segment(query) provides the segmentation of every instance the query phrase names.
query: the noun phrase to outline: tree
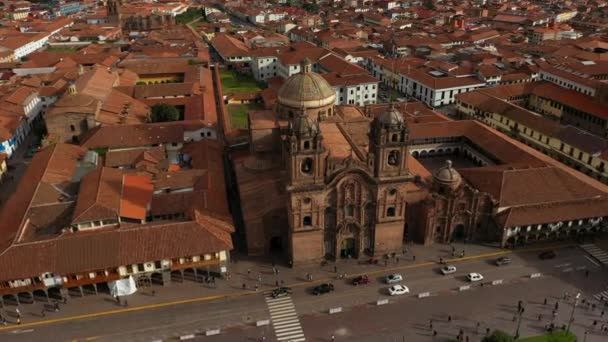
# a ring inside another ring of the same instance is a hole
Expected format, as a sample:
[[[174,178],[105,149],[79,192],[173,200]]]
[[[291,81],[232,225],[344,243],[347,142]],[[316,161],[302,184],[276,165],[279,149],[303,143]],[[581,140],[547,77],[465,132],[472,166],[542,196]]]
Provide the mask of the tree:
[[[495,330],[491,335],[487,336],[482,339],[482,342],[511,342],[515,341],[513,337],[508,334],[504,332],[499,330]]]
[[[306,3],[302,5],[302,8],[307,11],[314,14],[318,13],[319,9],[319,5],[315,3]]]
[[[175,106],[169,104],[163,103],[156,104],[151,108],[150,121],[153,122],[163,122],[176,121],[180,120],[180,114],[178,110]]]
[[[428,10],[435,10],[436,8],[434,2],[434,0],[424,0],[423,5],[424,8]]]

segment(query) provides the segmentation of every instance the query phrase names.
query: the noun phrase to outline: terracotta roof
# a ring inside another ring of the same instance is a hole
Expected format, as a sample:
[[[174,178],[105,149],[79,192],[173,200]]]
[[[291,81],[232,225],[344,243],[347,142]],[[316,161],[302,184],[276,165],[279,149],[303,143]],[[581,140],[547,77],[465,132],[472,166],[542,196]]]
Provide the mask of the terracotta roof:
[[[461,175],[478,190],[490,193],[499,203],[499,207],[509,207],[527,205],[536,205],[564,201],[583,200],[605,195],[605,193],[575,178],[558,168],[549,166],[545,167],[521,168],[507,165],[503,166],[494,166],[459,170]]]
[[[211,44],[223,57],[233,57],[250,56],[250,52],[248,47],[241,41],[227,34],[223,33],[219,33],[211,40]]]
[[[147,215],[147,209],[151,202],[153,190],[153,185],[151,182],[150,176],[144,175],[123,175],[122,194],[120,201],[120,216],[133,219],[145,220]]]
[[[84,138],[82,146],[92,149],[99,148],[116,147],[134,147],[151,146],[156,144],[173,143],[181,143],[184,139],[184,127],[179,123],[147,123],[149,124],[129,125],[99,126],[90,131]]]
[[[597,102],[593,97],[586,95],[574,90],[564,88],[549,82],[539,82],[531,90],[532,94],[543,98],[552,100],[586,113],[604,119],[608,119],[608,107]]]
[[[72,221],[74,224],[92,221],[97,221],[107,219],[117,219],[120,211],[120,204],[122,188],[122,178],[123,170],[103,167],[88,174],[81,180],[78,199],[73,215]]]

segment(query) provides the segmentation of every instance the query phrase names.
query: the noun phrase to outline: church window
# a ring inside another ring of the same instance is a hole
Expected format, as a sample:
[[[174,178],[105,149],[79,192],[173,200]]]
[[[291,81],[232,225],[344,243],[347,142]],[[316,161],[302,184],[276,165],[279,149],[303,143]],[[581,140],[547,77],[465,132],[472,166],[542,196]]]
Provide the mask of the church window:
[[[70,125],[70,131],[73,132],[75,131],[75,126],[74,125]]]
[[[393,196],[396,195],[397,191],[397,190],[393,188],[394,189],[390,189],[389,191],[389,195]]]
[[[388,207],[386,212],[386,216],[389,217],[394,217],[396,213],[395,207]]]
[[[313,166],[313,162],[312,158],[307,158],[303,160],[301,164],[301,169],[302,173],[306,174],[310,174],[312,172]]]
[[[303,199],[303,203],[307,205],[309,205],[311,203],[311,199],[308,197],[307,197]]]
[[[399,161],[399,151],[391,151],[389,154],[388,159],[387,161],[389,165],[394,166],[398,165]]]
[[[347,204],[345,207],[344,212],[345,210],[345,216],[348,217],[352,217],[354,214],[354,205],[352,204]]]
[[[398,138],[398,134],[393,134],[391,138],[392,142],[398,142],[399,136]]]
[[[304,149],[310,149],[310,141],[305,141],[304,144]]]
[[[303,225],[306,226],[311,226],[312,224],[312,220],[311,216],[304,216],[303,221]]]

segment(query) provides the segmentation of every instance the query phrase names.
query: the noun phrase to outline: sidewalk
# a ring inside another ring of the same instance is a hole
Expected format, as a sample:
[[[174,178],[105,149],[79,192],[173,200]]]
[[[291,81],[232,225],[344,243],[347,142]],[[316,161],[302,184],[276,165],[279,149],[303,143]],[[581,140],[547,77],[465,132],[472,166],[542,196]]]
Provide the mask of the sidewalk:
[[[382,258],[377,265],[367,264],[368,257],[361,260],[339,260],[326,265],[292,268],[282,265],[276,265],[279,274],[274,275],[272,263],[268,258],[255,258],[241,259],[237,257],[228,267],[230,276],[228,280],[218,279],[214,285],[191,281],[175,282],[166,287],[155,285],[138,289],[137,293],[121,299],[120,306],[109,294],[88,295],[70,298],[67,304],[60,303],[60,312],[54,312],[52,304],[38,302],[20,305],[22,326],[38,322],[42,324],[114,314],[121,312],[135,311],[194,302],[212,301],[222,299],[227,300],[245,295],[255,294],[255,287],[257,283],[260,292],[274,288],[277,281],[283,281],[285,286],[307,286],[317,282],[334,280],[341,274],[350,277],[359,274],[388,273],[392,270],[426,266],[438,262],[439,258],[451,259],[451,246],[445,245],[424,246],[420,245],[407,246],[406,253],[389,260],[386,267]],[[508,253],[508,251],[493,247],[468,244],[454,244],[457,254],[465,249],[465,259],[481,255],[486,257]],[[1,312],[10,324],[16,322],[15,306],[7,305]],[[43,317],[42,310],[45,305],[49,310]],[[306,274],[311,274],[313,281],[307,281]],[[248,288],[243,291],[243,283]],[[261,277],[261,285],[257,280]],[[338,273],[334,272],[336,266]],[[128,306],[124,305],[126,299]]]

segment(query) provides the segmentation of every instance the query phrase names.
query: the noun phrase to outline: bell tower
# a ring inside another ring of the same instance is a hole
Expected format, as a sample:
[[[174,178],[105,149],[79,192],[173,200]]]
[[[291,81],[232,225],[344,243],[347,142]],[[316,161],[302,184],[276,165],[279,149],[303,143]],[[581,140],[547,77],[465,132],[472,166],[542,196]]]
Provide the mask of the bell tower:
[[[388,110],[373,120],[370,136],[370,149],[374,155],[374,176],[378,178],[394,178],[407,177],[408,173],[407,162],[408,145],[409,133],[405,122],[400,112],[391,104]]]
[[[287,168],[289,177],[288,182],[288,187],[297,187],[302,185],[323,184],[324,168],[324,157],[325,149],[322,143],[323,138],[317,122],[308,117],[305,110],[289,122],[286,144],[286,156]]]

